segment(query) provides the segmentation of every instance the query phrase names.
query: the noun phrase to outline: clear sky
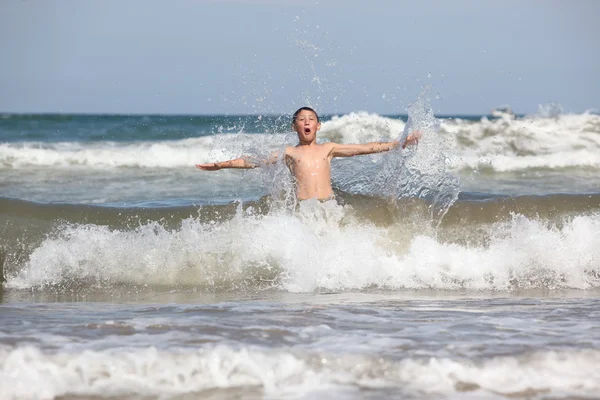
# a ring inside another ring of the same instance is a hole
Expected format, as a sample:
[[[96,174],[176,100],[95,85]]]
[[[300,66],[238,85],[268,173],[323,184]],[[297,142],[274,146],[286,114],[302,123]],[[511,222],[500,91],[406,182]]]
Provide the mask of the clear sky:
[[[600,0],[411,1],[363,0],[203,0],[94,0],[1,0],[0,5],[0,112],[131,113],[201,114],[288,113],[308,103],[322,112],[339,114],[354,111],[367,111],[382,114],[402,114],[428,85],[428,95],[437,114],[487,114],[493,107],[508,104],[518,113],[536,113],[539,103],[558,102],[570,113],[600,108],[600,25]]]

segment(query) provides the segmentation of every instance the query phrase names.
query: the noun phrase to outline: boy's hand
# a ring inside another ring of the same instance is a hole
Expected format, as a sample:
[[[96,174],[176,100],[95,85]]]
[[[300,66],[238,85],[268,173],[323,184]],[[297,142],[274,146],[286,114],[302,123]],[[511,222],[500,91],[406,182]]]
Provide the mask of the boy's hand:
[[[215,163],[207,163],[205,164],[196,164],[196,167],[200,169],[209,171],[213,171],[221,169],[221,167]]]
[[[421,137],[421,132],[419,131],[412,131],[407,137],[403,145],[402,144],[402,149],[404,149],[408,146],[411,145],[418,144],[419,140]]]

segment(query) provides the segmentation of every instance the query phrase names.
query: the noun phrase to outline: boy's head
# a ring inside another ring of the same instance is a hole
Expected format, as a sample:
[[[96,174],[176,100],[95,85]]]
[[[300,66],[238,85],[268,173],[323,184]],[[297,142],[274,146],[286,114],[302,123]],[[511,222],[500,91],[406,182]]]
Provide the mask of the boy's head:
[[[316,132],[321,128],[320,120],[318,114],[311,107],[302,107],[293,114],[292,129],[297,132],[299,139],[301,143],[308,143],[313,142],[316,138]]]
[[[296,119],[301,112],[304,111],[310,112],[313,113],[316,118],[317,122],[320,122],[320,120],[318,115],[316,111],[310,107],[305,106],[298,109],[293,115],[292,124],[295,124],[296,120]]]

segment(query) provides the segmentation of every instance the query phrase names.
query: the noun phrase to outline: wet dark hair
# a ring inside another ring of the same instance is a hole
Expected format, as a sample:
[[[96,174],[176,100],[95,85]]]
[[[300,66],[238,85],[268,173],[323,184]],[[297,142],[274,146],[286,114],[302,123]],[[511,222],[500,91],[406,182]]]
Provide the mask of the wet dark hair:
[[[319,121],[320,123],[320,119],[316,111],[313,109],[309,107],[305,106],[298,109],[293,115],[292,120],[292,124],[295,124],[296,120],[296,118],[300,112],[304,110],[312,112],[316,115],[318,123]]]

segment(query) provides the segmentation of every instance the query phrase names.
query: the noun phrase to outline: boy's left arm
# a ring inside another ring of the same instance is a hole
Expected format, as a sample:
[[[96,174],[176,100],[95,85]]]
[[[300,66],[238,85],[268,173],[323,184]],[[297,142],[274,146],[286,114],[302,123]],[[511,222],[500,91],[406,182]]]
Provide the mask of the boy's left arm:
[[[399,145],[400,142],[394,141],[392,142],[372,142],[364,144],[342,144],[332,143],[332,148],[329,154],[333,157],[347,157],[359,155],[378,153],[387,151],[391,150]]]
[[[392,150],[400,145],[400,141],[392,141],[388,142],[372,142],[364,144],[342,144],[332,143],[332,148],[329,154],[333,157],[348,157],[358,155],[378,153]],[[410,134],[402,145],[403,149],[410,145],[417,144],[422,134],[418,131],[415,131]]]

